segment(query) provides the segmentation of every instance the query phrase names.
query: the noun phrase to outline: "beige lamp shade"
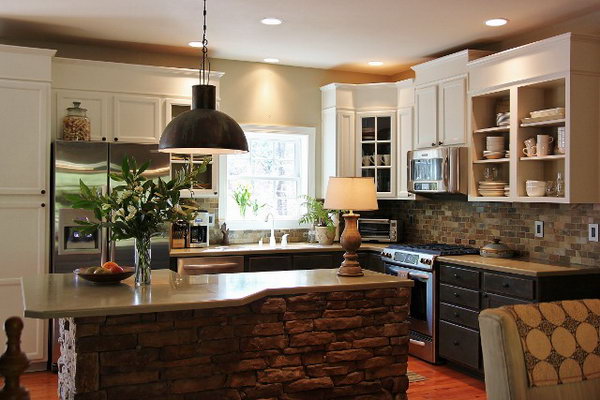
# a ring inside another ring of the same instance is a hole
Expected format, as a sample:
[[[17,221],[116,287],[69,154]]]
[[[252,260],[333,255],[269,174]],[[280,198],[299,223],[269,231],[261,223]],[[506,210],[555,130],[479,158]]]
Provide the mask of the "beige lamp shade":
[[[363,211],[377,210],[378,208],[374,178],[370,177],[330,177],[328,183],[327,191],[324,204],[324,209]]]

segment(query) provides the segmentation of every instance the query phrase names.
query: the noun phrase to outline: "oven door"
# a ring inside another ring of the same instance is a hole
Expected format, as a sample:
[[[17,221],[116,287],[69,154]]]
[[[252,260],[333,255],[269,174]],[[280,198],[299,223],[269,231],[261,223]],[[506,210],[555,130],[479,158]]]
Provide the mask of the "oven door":
[[[385,263],[385,273],[392,275],[401,275],[408,274],[408,278],[414,281],[414,286],[411,291],[411,300],[409,318],[411,325],[409,330],[431,337],[434,335],[434,322],[433,318],[434,302],[434,297],[433,276],[432,272],[408,268],[393,264]]]

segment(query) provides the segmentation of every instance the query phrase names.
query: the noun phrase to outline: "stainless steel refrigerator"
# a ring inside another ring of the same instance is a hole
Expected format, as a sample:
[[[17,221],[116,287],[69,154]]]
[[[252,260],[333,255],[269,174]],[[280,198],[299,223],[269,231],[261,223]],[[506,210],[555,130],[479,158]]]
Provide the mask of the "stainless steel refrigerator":
[[[80,179],[90,187],[98,188],[105,192],[109,192],[116,182],[110,180],[109,173],[118,173],[124,156],[134,157],[139,165],[149,160],[151,164],[143,175],[150,179],[164,178],[168,180],[170,175],[170,159],[168,154],[158,152],[158,145],[147,144],[56,141],[52,146],[51,197],[51,273],[71,273],[76,268],[88,266],[97,266],[108,260],[113,260],[121,265],[134,266],[134,244],[133,239],[109,243],[108,234],[104,228],[92,234],[84,234],[73,220],[86,218],[95,219],[91,211],[71,208],[64,196],[68,193],[78,193]],[[152,239],[151,253],[152,257],[152,269],[169,268],[169,237],[167,231]],[[53,325],[54,337],[51,342],[52,362],[55,363],[58,357],[58,350],[56,341],[57,333],[57,324]]]

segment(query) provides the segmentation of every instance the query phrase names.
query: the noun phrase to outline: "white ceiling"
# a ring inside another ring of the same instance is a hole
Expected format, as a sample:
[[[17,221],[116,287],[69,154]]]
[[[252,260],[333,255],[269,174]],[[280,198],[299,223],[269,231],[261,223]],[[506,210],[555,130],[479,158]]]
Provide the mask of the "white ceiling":
[[[475,42],[493,41],[579,14],[599,5],[599,0],[208,0],[208,39],[212,57],[261,62],[266,57],[280,58],[281,64],[389,74],[397,72],[425,57]],[[0,5],[0,36],[40,37],[70,39],[103,40],[180,47],[183,53],[189,41],[201,39],[202,0],[1,0]],[[510,24],[499,28],[490,28],[483,24],[484,20],[496,17],[509,18]],[[265,17],[277,17],[285,20],[281,26],[265,26],[258,21]],[[365,64],[372,60],[385,61],[385,66],[372,67]]]

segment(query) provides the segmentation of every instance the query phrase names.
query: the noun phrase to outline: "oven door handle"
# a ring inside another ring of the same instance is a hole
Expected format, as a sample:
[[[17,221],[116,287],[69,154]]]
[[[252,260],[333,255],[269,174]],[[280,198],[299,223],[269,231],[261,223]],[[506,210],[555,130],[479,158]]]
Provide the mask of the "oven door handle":
[[[423,280],[427,280],[431,277],[430,276],[429,274],[421,273],[409,272],[409,277],[412,278],[418,278]]]
[[[420,341],[413,339],[409,339],[409,343],[417,346],[424,347],[425,347],[426,343],[422,341]]]

